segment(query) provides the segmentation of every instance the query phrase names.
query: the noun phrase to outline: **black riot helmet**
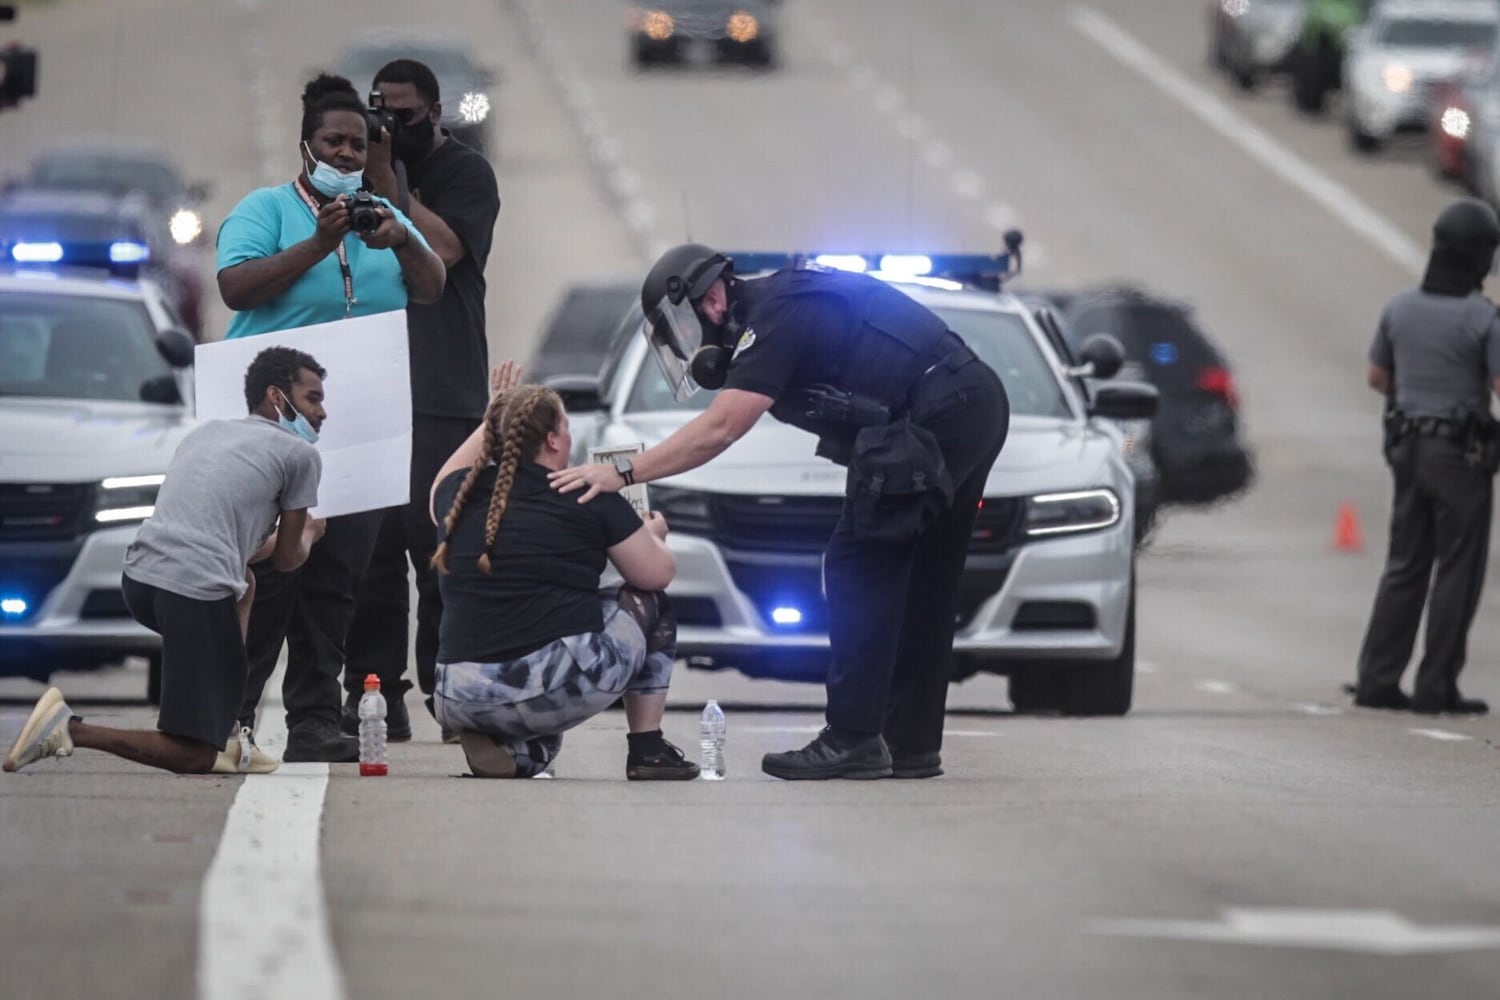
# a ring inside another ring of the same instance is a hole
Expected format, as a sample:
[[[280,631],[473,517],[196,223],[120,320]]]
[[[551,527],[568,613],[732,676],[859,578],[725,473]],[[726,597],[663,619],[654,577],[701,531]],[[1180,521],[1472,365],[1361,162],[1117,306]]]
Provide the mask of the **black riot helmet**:
[[[711,323],[699,312],[698,303],[719,278],[729,282],[734,274],[731,260],[715,250],[702,244],[688,243],[670,248],[658,258],[642,284],[641,301],[649,344],[677,398],[685,399],[700,387],[715,389],[725,384],[731,352],[726,347],[727,323]],[[692,384],[683,377],[691,373]]]
[[[1477,199],[1466,197],[1454,200],[1439,215],[1433,227],[1433,244],[1422,286],[1423,290],[1435,294],[1462,296],[1478,290],[1487,275],[1491,273],[1500,244],[1500,218],[1490,205]]]

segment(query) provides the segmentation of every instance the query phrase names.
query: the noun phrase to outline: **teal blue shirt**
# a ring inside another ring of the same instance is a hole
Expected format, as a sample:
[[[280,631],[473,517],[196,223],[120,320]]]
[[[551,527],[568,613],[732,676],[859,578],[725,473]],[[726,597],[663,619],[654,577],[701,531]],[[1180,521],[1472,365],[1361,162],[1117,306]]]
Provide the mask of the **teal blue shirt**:
[[[316,216],[290,184],[253,191],[240,202],[222,224],[217,234],[217,268],[218,272],[248,260],[270,257],[315,235]],[[345,284],[336,253],[330,253],[303,275],[282,295],[254,308],[232,314],[225,338],[243,337],[345,319]],[[365,316],[407,308],[407,291],[395,251],[369,248],[352,232],[344,238],[356,300],[350,316]],[[408,218],[384,199],[379,199],[424,247],[428,244]]]

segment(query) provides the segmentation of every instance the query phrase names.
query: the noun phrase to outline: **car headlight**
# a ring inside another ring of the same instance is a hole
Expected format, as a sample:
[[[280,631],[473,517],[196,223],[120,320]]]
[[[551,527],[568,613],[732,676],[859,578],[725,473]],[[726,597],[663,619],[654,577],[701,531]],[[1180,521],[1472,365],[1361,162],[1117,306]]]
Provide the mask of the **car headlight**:
[[[491,102],[486,94],[477,91],[464,93],[459,103],[459,115],[462,121],[468,124],[477,124],[483,122],[489,115],[491,108]]]
[[[1400,62],[1393,62],[1386,65],[1381,72],[1381,79],[1386,89],[1395,94],[1405,94],[1410,90],[1414,82],[1414,74],[1410,68]]]
[[[1082,491],[1039,495],[1029,498],[1026,513],[1026,534],[1030,537],[1043,537],[1099,530],[1111,527],[1120,521],[1121,506],[1118,496],[1109,488]]]
[[[745,44],[755,40],[759,34],[759,25],[757,19],[751,14],[745,11],[737,11],[728,18],[726,26],[726,34],[734,43]]]
[[[709,507],[709,495],[703,492],[653,484],[649,486],[648,494],[651,507],[665,518],[671,531],[704,536],[711,534],[712,519]]]
[[[102,481],[93,521],[98,525],[111,525],[144,521],[152,515],[159,489],[164,480],[164,474],[109,478]]]
[[[640,31],[652,40],[660,42],[670,40],[675,30],[675,22],[672,16],[664,10],[651,10],[644,14],[640,21]]]
[[[1465,139],[1468,135],[1471,125],[1470,115],[1463,109],[1457,107],[1449,106],[1443,112],[1441,118],[1441,129],[1444,134],[1457,139]]]
[[[201,215],[194,210],[183,208],[174,213],[169,222],[169,230],[174,242],[180,245],[186,245],[191,243],[203,233],[203,221]]]

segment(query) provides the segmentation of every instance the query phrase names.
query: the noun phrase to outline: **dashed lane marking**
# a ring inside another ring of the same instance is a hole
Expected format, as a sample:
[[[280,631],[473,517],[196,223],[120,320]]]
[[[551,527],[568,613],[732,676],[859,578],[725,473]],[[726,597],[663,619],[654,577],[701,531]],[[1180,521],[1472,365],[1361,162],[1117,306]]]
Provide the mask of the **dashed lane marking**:
[[[1212,694],[1229,695],[1239,693],[1239,688],[1234,684],[1229,682],[1217,680],[1202,680],[1194,684],[1195,689],[1199,691]]]
[[[1109,17],[1090,6],[1074,6],[1066,16],[1073,27],[1128,68],[1138,74],[1288,184],[1304,193],[1380,252],[1409,273],[1421,273],[1428,257],[1421,247],[1345,187],[1301,158],[1152,52]]]
[[[1409,734],[1447,742],[1459,742],[1470,741],[1474,738],[1468,735],[1439,729],[1413,728],[1408,730]]]

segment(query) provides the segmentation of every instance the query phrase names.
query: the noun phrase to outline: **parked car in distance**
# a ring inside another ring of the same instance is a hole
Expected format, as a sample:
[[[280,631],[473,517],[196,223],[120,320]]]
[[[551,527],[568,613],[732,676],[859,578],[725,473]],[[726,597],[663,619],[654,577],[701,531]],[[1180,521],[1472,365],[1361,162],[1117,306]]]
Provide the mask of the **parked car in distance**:
[[[1290,57],[1298,38],[1308,6],[1308,0],[1210,0],[1210,60],[1246,90],[1253,90],[1266,76],[1290,69]]]
[[[1090,290],[1076,295],[1067,308],[1065,332],[1076,345],[1097,333],[1110,333],[1124,345],[1130,377],[1142,379],[1158,388],[1159,403],[1151,428],[1151,454],[1160,478],[1159,501],[1164,504],[1201,504],[1229,498],[1245,490],[1253,480],[1253,456],[1242,436],[1238,412],[1239,398],[1229,362],[1200,329],[1188,304],[1122,285]]]
[[[736,63],[766,69],[774,68],[779,60],[778,0],[659,0],[653,3],[630,8],[628,20],[628,35],[631,60],[636,68],[704,62],[723,64]]]

